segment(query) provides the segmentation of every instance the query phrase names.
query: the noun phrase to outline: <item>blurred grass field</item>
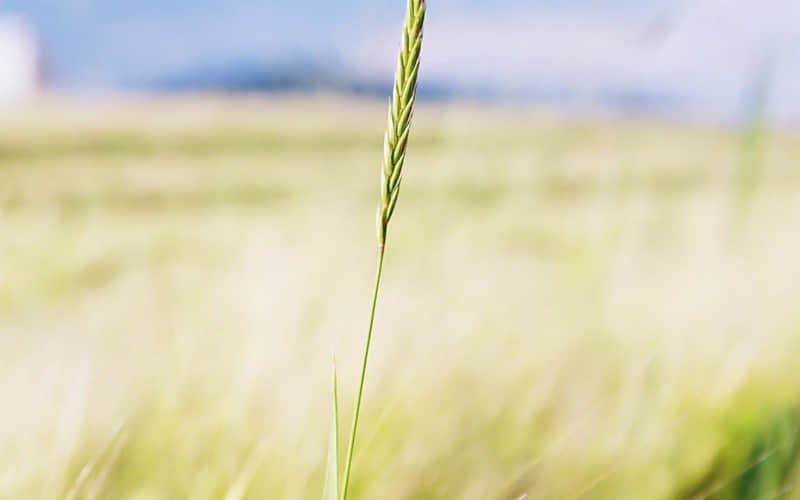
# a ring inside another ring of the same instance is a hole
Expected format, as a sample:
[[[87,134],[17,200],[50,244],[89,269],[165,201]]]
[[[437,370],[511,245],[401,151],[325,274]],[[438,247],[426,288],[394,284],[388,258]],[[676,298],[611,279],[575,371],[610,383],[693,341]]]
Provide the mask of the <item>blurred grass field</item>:
[[[353,495],[365,499],[547,499],[800,498],[800,263],[800,134],[780,131],[753,141],[733,131],[632,121],[572,120],[521,110],[464,105],[422,106],[416,116],[401,202],[393,221],[356,459]],[[0,499],[319,499],[328,427],[331,356],[337,358],[343,409],[352,405],[374,263],[374,222],[385,105],[322,98],[281,100],[192,98],[80,104],[53,100],[0,118]]]

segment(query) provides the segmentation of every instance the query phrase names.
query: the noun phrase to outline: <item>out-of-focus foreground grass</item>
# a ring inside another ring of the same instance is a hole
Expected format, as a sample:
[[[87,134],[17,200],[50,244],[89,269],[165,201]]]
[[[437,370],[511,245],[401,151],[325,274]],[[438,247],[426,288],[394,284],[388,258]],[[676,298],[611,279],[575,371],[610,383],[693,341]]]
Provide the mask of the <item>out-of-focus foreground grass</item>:
[[[787,133],[767,137],[750,190],[741,190],[742,141],[734,132],[636,123],[579,123],[484,107],[422,107],[415,122],[401,204],[393,224],[355,468],[354,495],[367,499],[663,498],[770,498],[798,495],[800,381],[797,372],[800,343],[800,137]],[[0,498],[166,499],[319,498],[325,451],[332,351],[337,356],[344,409],[352,402],[374,261],[374,225],[384,104],[294,99],[267,101],[153,100],[88,108],[53,102],[0,119]]]

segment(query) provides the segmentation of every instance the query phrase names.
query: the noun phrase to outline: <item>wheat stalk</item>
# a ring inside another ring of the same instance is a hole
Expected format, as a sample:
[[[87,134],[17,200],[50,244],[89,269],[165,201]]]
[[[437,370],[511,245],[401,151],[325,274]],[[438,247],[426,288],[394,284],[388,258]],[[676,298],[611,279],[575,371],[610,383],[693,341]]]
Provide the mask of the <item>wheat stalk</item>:
[[[345,465],[341,494],[341,500],[347,499],[354,449],[373,328],[377,299],[380,285],[388,226],[395,209],[401,185],[402,175],[410,129],[418,77],[426,5],[424,0],[408,0],[407,11],[402,33],[402,39],[393,89],[393,94],[389,112],[387,129],[384,138],[384,155],[380,186],[381,202],[377,212],[378,247],[377,266],[359,382]]]

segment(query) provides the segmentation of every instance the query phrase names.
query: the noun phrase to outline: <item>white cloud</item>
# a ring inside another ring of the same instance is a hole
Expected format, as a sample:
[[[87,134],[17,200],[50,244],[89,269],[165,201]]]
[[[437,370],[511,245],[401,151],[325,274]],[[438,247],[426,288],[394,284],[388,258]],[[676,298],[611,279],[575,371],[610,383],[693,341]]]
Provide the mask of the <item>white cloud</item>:
[[[32,96],[38,89],[39,84],[38,73],[39,56],[36,44],[28,26],[20,19],[12,17],[0,17],[0,62],[0,103],[10,103],[24,100]]]

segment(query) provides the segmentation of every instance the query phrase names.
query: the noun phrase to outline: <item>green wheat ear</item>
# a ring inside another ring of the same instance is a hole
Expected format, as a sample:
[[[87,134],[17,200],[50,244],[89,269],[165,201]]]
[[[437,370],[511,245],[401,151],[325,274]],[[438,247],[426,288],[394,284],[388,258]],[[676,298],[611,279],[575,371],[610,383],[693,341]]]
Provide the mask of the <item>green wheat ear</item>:
[[[384,155],[380,187],[381,201],[377,214],[378,244],[377,266],[359,382],[345,464],[340,500],[347,500],[357,430],[372,334],[377,300],[380,285],[388,226],[395,209],[400,189],[402,174],[416,93],[426,4],[424,0],[408,0],[406,16],[402,34],[402,39],[384,143]]]
[[[402,173],[416,94],[417,81],[419,69],[425,11],[425,0],[409,0],[393,89],[393,94],[384,141],[384,151],[383,168],[381,172],[381,205],[378,212],[378,231],[379,243],[382,247],[385,243],[387,229],[398,199],[402,177]]]

